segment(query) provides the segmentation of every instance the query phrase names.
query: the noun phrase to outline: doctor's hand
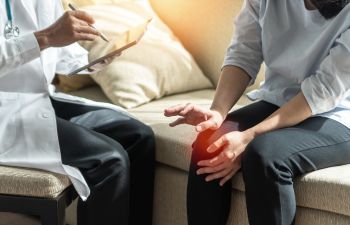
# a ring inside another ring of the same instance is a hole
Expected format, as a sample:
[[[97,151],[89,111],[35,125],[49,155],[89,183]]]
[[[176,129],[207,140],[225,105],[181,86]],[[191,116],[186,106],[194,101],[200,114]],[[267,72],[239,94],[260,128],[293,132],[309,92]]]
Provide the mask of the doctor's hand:
[[[214,130],[218,129],[224,121],[225,117],[217,111],[200,108],[199,106],[190,103],[185,105],[178,105],[164,110],[164,115],[167,117],[180,116],[180,118],[169,124],[172,127],[182,124],[187,124],[195,126],[197,132],[202,132],[209,129]]]
[[[56,22],[49,27],[43,30],[34,33],[38,41],[41,50],[51,47],[63,47],[82,40],[93,41],[99,36],[99,32],[95,29],[89,26],[94,23],[94,19],[87,13],[83,11],[75,10],[77,11],[68,11],[63,14]]]
[[[234,176],[241,167],[241,154],[245,151],[246,147],[253,139],[253,135],[248,132],[243,132],[235,131],[226,134],[222,136],[216,141],[208,147],[207,152],[212,153],[221,150],[221,153],[217,156],[211,159],[207,160],[199,161],[197,166],[202,167],[197,170],[197,175],[207,174],[205,179],[208,183],[213,180],[220,179],[220,186],[222,186]]]
[[[96,73],[100,71],[113,62],[113,60],[121,55],[122,54],[116,54],[116,55],[109,57],[105,59],[101,62],[89,67],[88,70],[89,72]]]

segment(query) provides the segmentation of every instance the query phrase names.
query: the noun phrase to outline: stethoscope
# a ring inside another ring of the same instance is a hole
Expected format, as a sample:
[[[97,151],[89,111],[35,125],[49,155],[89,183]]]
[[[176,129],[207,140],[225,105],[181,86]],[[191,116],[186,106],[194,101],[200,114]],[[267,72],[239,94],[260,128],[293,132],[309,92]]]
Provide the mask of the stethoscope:
[[[14,37],[18,37],[20,34],[20,32],[19,27],[14,25],[13,22],[12,12],[10,2],[10,0],[5,0],[6,2],[6,6],[7,16],[8,20],[5,26],[4,33],[4,35],[6,39],[10,39]]]

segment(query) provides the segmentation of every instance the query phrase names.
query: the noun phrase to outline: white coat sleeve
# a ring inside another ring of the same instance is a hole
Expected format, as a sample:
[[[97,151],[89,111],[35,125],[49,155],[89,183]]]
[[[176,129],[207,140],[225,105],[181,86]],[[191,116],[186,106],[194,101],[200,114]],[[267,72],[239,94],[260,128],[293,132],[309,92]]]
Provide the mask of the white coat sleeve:
[[[245,0],[243,7],[240,13],[237,17],[235,21],[235,26],[236,28],[230,46],[229,46],[224,60],[223,67],[231,65],[239,67],[246,71],[251,78],[250,84],[254,83],[259,70],[263,60],[261,37],[261,28],[259,24],[260,0]]]
[[[78,44],[74,42],[74,44],[67,46],[63,48],[59,49],[58,56],[58,60],[56,64],[56,73],[63,75],[69,74],[71,72],[79,68],[88,64],[88,52]],[[90,73],[86,70],[87,71],[82,71],[81,74],[88,74]]]
[[[7,41],[4,37],[0,37],[0,77],[7,75],[9,75],[11,71],[19,67],[20,66],[40,57],[40,48],[34,33],[29,33],[19,37],[8,40]]]
[[[315,115],[330,111],[338,106],[340,102],[350,95],[350,45],[350,29],[348,29],[336,40],[333,47],[330,51],[328,56],[324,59],[316,73],[303,81],[301,87],[304,95],[314,115]]]
[[[79,68],[88,64],[88,52],[82,47],[77,43],[75,43],[68,46],[58,49],[58,60],[56,64],[56,73],[62,74],[63,75],[68,74],[73,71]],[[56,20],[60,18],[63,15],[64,11],[62,4],[60,0],[55,0],[56,4],[55,9],[55,16]],[[82,71],[83,74],[87,74],[90,72],[86,71]]]

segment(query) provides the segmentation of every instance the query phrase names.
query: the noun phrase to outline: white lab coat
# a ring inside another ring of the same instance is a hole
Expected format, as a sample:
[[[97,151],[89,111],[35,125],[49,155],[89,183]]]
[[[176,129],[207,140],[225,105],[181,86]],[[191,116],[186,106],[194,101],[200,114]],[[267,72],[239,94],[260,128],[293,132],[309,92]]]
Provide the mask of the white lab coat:
[[[95,102],[63,94],[52,93],[49,88],[55,73],[65,74],[87,63],[87,52],[76,43],[64,48],[51,48],[41,52],[33,32],[47,27],[56,21],[63,13],[63,9],[60,0],[15,0],[11,2],[15,26],[20,27],[21,37],[6,40],[3,33],[7,18],[5,1],[1,1],[0,6],[0,122],[0,164],[2,165],[37,168],[68,175],[77,191],[84,201],[89,195],[90,191],[82,175],[78,169],[62,164],[56,124],[55,113],[50,100],[50,95],[63,101],[73,101],[79,104],[97,105],[118,110],[122,109],[109,104]]]

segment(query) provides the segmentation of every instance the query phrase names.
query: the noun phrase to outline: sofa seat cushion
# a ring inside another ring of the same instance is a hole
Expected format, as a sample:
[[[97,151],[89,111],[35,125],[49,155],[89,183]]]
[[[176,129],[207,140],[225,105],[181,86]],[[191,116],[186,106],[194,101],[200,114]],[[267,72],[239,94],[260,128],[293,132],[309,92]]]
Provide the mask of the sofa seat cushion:
[[[215,91],[214,89],[205,89],[198,91],[194,91],[186,93],[169,96],[161,99],[141,106],[133,109],[129,110],[130,113],[143,122],[152,126],[156,126],[162,124],[166,125],[170,122],[176,118],[168,118],[163,116],[164,109],[173,106],[180,104],[193,103],[203,107],[209,108],[214,97]],[[247,104],[252,102],[245,96],[240,99],[235,108],[240,107]]]
[[[67,188],[71,184],[67,176],[34,169],[19,168],[13,167],[0,166],[0,194],[6,195],[27,196],[34,197],[51,198],[55,198]]]

